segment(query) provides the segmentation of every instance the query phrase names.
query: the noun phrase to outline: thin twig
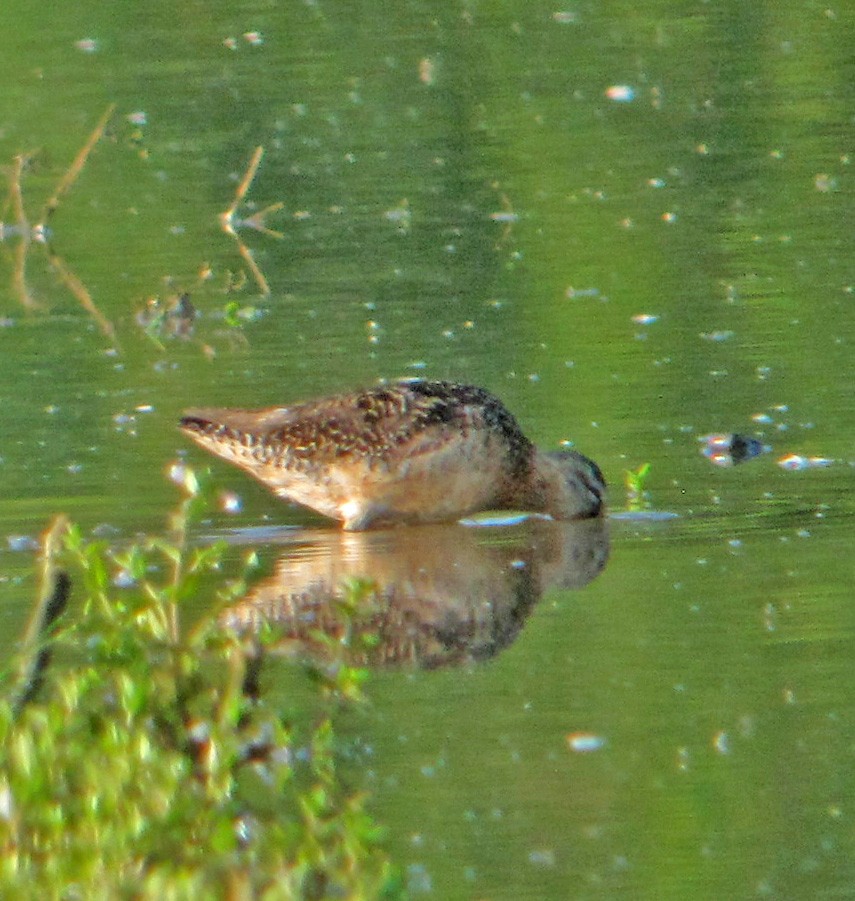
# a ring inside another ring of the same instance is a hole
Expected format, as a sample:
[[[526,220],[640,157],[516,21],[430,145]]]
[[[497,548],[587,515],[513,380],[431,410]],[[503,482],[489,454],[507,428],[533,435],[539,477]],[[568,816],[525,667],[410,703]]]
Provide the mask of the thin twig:
[[[244,219],[240,220],[240,224],[255,230],[270,237],[280,240],[284,239],[284,234],[280,231],[270,228],[264,223],[264,219],[270,214],[284,208],[284,202],[280,201],[266,207],[250,216]]]
[[[244,198],[257,172],[264,153],[264,146],[256,147],[247,169],[237,188],[231,205],[219,216],[223,229],[232,236],[237,237],[233,224],[234,215],[238,206]]]
[[[29,223],[26,217],[23,201],[21,181],[25,167],[31,156],[19,154],[15,156],[11,174],[9,180],[9,200],[11,204],[16,224],[21,230],[22,236],[29,231]]]
[[[79,176],[87,161],[90,154],[102,136],[106,127],[116,108],[116,104],[110,104],[107,108],[91,134],[72,162],[70,166],[55,188],[54,193],[46,204],[42,216],[43,223],[47,221],[58,206],[63,196],[73,185]]]
[[[257,172],[264,154],[264,146],[257,146],[254,151],[247,168],[237,187],[231,204],[218,216],[222,230],[236,242],[239,253],[249,269],[261,293],[266,296],[271,293],[269,285],[259,266],[254,259],[252,252],[237,233],[238,225],[248,226],[268,236],[281,239],[285,235],[267,227],[263,221],[266,215],[284,208],[284,203],[280,202],[272,204],[243,221],[236,218],[237,208],[244,199]]]
[[[27,285],[26,266],[29,249],[33,241],[48,245],[47,221],[58,207],[62,199],[79,177],[92,151],[102,136],[116,108],[116,104],[110,104],[105,111],[66,171],[58,182],[52,195],[45,205],[39,222],[32,226],[27,218],[23,198],[22,180],[25,168],[32,155],[19,154],[15,157],[8,177],[9,189],[6,204],[6,211],[10,208],[15,221],[10,231],[20,239],[14,253],[12,284],[14,292],[24,308],[33,309],[38,306]],[[61,281],[93,318],[104,335],[118,345],[115,330],[112,324],[97,307],[88,289],[61,258],[48,248],[48,262],[58,273]]]
[[[267,296],[271,293],[269,285],[261,270],[255,261],[251,251],[237,235],[234,236],[238,244],[239,253],[246,263],[257,284],[262,295]]]
[[[13,274],[12,279],[13,289],[21,304],[27,309],[36,309],[40,306],[35,300],[29,290],[26,280],[26,264],[29,246],[29,241],[22,239],[17,245],[14,252]]]
[[[61,257],[49,251],[49,263],[57,272],[63,284],[75,297],[81,305],[93,318],[104,335],[118,346],[118,341],[113,324],[107,319],[97,306],[85,285],[67,265]]]

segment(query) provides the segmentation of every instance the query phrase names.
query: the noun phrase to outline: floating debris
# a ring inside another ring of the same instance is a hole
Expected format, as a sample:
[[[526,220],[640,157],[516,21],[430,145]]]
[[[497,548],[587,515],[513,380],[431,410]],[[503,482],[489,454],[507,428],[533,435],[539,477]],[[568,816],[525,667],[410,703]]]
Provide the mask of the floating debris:
[[[817,191],[824,193],[828,193],[836,191],[838,188],[838,183],[836,178],[826,173],[818,173],[814,179],[814,185]]]
[[[434,60],[428,56],[419,60],[418,70],[418,74],[420,82],[428,86],[432,86],[435,82],[436,68]]]
[[[546,848],[547,849],[536,849],[531,851],[528,856],[528,862],[531,864],[544,867],[554,867],[556,864],[556,856],[554,850]]]
[[[790,471],[799,471],[814,468],[824,468],[832,465],[836,461],[832,458],[828,458],[816,456],[808,457],[796,454],[790,454],[778,459],[777,464],[783,469]]]
[[[592,297],[600,297],[601,292],[597,287],[583,288],[576,288],[572,286],[568,286],[565,291],[565,297],[569,299],[575,298]]]
[[[188,291],[162,300],[158,296],[148,298],[143,308],[137,311],[136,321],[149,337],[160,343],[160,339],[168,339],[172,338],[189,339],[193,334],[197,311],[191,300]]]
[[[702,452],[714,465],[725,467],[739,464],[765,453],[771,451],[771,447],[752,437],[737,433],[723,434],[700,435],[699,441],[703,443]]]
[[[7,538],[7,546],[10,551],[20,552],[25,551],[34,551],[38,550],[40,546],[38,540],[31,536],[27,535],[9,535]]]
[[[631,318],[632,322],[638,325],[649,325],[658,321],[660,317],[655,314],[642,313],[634,315]]]
[[[384,211],[384,218],[395,225],[401,233],[408,231],[411,225],[412,214],[407,199],[402,199],[398,206]]]

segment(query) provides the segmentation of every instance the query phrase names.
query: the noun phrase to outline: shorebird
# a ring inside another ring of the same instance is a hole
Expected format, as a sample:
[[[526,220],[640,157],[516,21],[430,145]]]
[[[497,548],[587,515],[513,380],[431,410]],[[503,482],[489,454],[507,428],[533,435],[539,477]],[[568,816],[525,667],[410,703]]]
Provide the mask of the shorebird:
[[[442,381],[409,380],[288,406],[257,410],[207,409],[186,410],[179,427],[200,446],[247,471],[281,499],[306,506],[355,530],[391,524],[451,521],[482,510],[514,510],[546,513],[556,519],[578,519],[600,515],[606,483],[596,463],[574,450],[546,452],[536,448],[501,401],[483,388]]]

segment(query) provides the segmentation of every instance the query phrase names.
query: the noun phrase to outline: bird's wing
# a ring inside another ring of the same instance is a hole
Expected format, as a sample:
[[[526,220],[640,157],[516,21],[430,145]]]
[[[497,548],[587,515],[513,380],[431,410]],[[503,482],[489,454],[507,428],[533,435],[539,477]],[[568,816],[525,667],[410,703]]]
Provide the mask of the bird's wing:
[[[438,450],[456,438],[480,430],[496,431],[520,446],[528,444],[515,421],[499,401],[482,389],[442,382],[400,382],[394,384],[296,405],[255,411],[220,409],[188,410],[181,421],[182,428],[192,435],[219,432],[227,437],[253,436],[256,442],[296,457],[310,458],[314,463],[321,464],[348,457],[370,457],[380,459],[392,452],[419,453]]]

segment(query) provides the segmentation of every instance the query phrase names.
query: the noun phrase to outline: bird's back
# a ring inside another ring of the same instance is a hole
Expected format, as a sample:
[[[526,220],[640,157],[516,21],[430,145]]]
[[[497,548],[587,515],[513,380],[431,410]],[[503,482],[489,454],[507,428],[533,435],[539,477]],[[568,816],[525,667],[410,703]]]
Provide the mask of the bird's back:
[[[407,381],[285,407],[256,411],[213,409],[187,411],[180,427],[200,445],[247,470],[282,497],[302,503],[357,529],[377,520],[427,520],[448,518],[501,501],[507,486],[524,477],[534,449],[502,402],[484,389],[447,382]]]

